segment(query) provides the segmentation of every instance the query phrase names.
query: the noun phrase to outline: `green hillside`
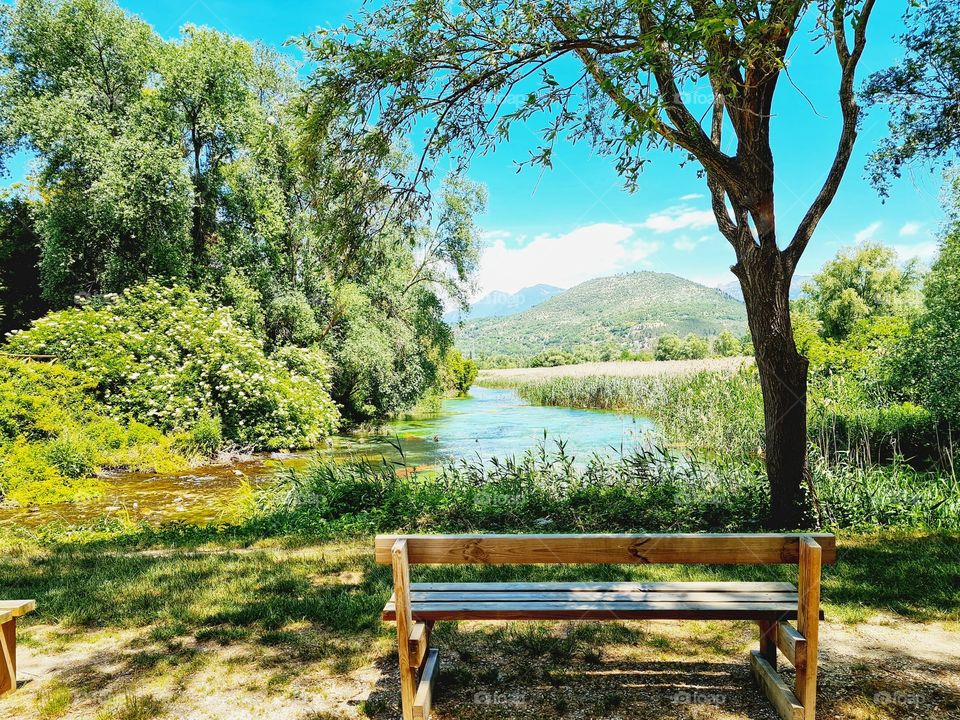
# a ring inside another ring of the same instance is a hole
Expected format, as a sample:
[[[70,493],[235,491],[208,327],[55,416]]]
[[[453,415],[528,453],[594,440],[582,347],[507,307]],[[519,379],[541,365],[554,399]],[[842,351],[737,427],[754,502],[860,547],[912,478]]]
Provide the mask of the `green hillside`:
[[[610,343],[622,349],[640,350],[650,348],[657,337],[666,334],[685,335],[689,333],[708,336],[727,330],[739,335],[746,332],[746,312],[743,304],[722,292],[670,274],[644,271],[591,280],[576,286],[526,311],[507,317],[494,317],[468,321],[457,330],[457,345],[464,352],[477,357],[496,355],[529,356],[550,348],[570,350],[577,346]]]

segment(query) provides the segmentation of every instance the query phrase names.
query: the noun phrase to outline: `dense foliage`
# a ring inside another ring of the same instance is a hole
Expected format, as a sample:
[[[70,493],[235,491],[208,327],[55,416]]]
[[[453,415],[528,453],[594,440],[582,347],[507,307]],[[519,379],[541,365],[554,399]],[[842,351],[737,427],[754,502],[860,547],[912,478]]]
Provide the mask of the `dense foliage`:
[[[284,356],[268,357],[254,336],[234,321],[229,309],[213,309],[200,297],[182,287],[166,288],[152,281],[78,308],[54,312],[33,323],[30,329],[12,334],[7,345],[11,351],[24,354],[51,355],[78,372],[90,383],[93,395],[116,419],[145,421],[163,430],[190,430],[204,417],[215,417],[221,423],[224,439],[238,444],[269,448],[311,446],[334,429],[338,415],[327,390],[329,375],[324,361],[287,363]]]
[[[5,500],[25,505],[81,499],[99,494],[103,484],[92,478],[98,470],[106,468],[124,468],[155,471],[174,471],[188,466],[191,455],[208,453],[211,449],[198,444],[196,435],[189,432],[171,435],[135,420],[118,420],[91,397],[91,379],[59,363],[39,362],[0,356],[0,492]]]
[[[0,277],[5,330],[24,328],[51,306],[58,311],[82,302],[89,304],[75,318],[112,303],[107,296],[155,280],[148,294],[126,295],[124,315],[157,313],[150,297],[162,287],[190,288],[218,318],[227,318],[223,305],[248,332],[242,352],[278,358],[242,362],[252,369],[259,361],[296,367],[303,377],[322,355],[331,395],[348,421],[380,419],[409,407],[442,384],[443,360],[453,340],[443,318],[445,302],[465,306],[478,256],[478,235],[472,219],[486,203],[482,189],[456,175],[437,185],[431,203],[397,194],[391,182],[406,173],[410,158],[374,132],[346,148],[334,127],[327,136],[310,131],[310,98],[295,73],[275,52],[214,30],[186,25],[177,38],[166,39],[109,0],[25,0],[0,7],[0,163],[8,152],[26,149],[36,156],[39,173],[0,206],[0,258],[22,264],[26,272]],[[152,407],[131,382],[117,408],[165,429],[196,417],[212,402],[227,439],[260,445],[304,444],[330,428],[327,409],[281,408],[274,397],[266,406],[207,397],[198,372],[176,378],[180,417],[161,415],[176,408]],[[58,319],[32,331],[35,348],[72,343],[74,331]],[[128,371],[158,375],[169,371],[146,354]],[[263,398],[256,382],[241,392]],[[108,392],[102,376],[93,375],[101,393]],[[270,415],[289,410],[285,421]]]

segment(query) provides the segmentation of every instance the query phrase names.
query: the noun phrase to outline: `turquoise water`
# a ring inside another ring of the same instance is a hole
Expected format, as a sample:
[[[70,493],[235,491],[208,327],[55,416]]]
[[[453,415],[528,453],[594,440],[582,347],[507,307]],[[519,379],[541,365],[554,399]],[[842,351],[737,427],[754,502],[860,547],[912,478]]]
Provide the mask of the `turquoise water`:
[[[545,443],[548,450],[556,449],[558,442],[564,442],[567,454],[585,457],[595,452],[618,452],[649,443],[649,433],[653,428],[651,421],[642,417],[611,412],[531,405],[520,399],[514,390],[481,388],[474,386],[468,397],[445,400],[441,413],[409,420],[398,420],[386,424],[378,433],[337,438],[334,444],[334,454],[341,457],[353,454],[370,458],[381,455],[391,460],[399,460],[399,453],[393,445],[399,444],[407,464],[421,465],[436,464],[451,459],[519,456],[529,449]]]
[[[308,452],[261,454],[228,464],[213,465],[175,474],[123,473],[106,478],[107,491],[97,499],[82,503],[49,505],[37,508],[0,508],[0,524],[34,526],[56,521],[72,524],[87,524],[112,515],[157,524],[174,521],[197,523],[217,522],[246,485],[268,482],[279,469],[306,465],[317,456],[338,459],[362,458],[404,463],[409,467],[426,467],[461,458],[516,457],[542,444],[552,452],[562,442],[566,453],[584,461],[593,453],[615,453],[648,444],[652,423],[644,418],[610,412],[529,405],[512,390],[473,387],[468,397],[446,400],[438,414],[387,423],[376,433],[341,435],[332,439],[328,447]]]

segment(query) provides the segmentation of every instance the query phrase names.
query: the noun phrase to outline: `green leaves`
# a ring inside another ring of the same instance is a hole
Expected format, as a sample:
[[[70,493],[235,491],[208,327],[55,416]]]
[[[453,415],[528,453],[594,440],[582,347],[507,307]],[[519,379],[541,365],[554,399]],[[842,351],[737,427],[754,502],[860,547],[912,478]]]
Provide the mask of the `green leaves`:
[[[212,309],[205,298],[182,287],[166,288],[153,281],[88,306],[52,313],[34,323],[30,329],[13,334],[8,342],[12,352],[52,355],[93,383],[92,394],[116,419],[142,420],[165,431],[188,430],[205,418],[219,417],[225,439],[239,444],[265,448],[312,446],[335,429],[339,417],[326,389],[327,370],[310,370],[311,364],[295,365],[288,359],[283,362],[266,356],[259,341],[237,323],[227,309]]]

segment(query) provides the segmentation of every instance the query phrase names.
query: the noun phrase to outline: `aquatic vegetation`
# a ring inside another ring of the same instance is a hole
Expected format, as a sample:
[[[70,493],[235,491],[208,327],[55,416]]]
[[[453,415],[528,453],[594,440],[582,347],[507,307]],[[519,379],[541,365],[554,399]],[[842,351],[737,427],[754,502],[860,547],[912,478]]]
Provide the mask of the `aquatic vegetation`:
[[[767,483],[761,462],[724,461],[695,454],[639,449],[613,456],[594,455],[585,461],[575,460],[560,442],[552,450],[543,445],[518,457],[490,460],[464,459],[422,472],[397,463],[317,463],[305,470],[287,472],[260,496],[261,521],[300,531],[342,533],[396,530],[456,532],[470,531],[583,532],[761,530],[768,506]],[[960,530],[960,485],[954,476],[916,470],[903,463],[863,467],[848,463],[827,463],[815,453],[810,457],[815,493],[806,525],[836,528],[904,527]]]

